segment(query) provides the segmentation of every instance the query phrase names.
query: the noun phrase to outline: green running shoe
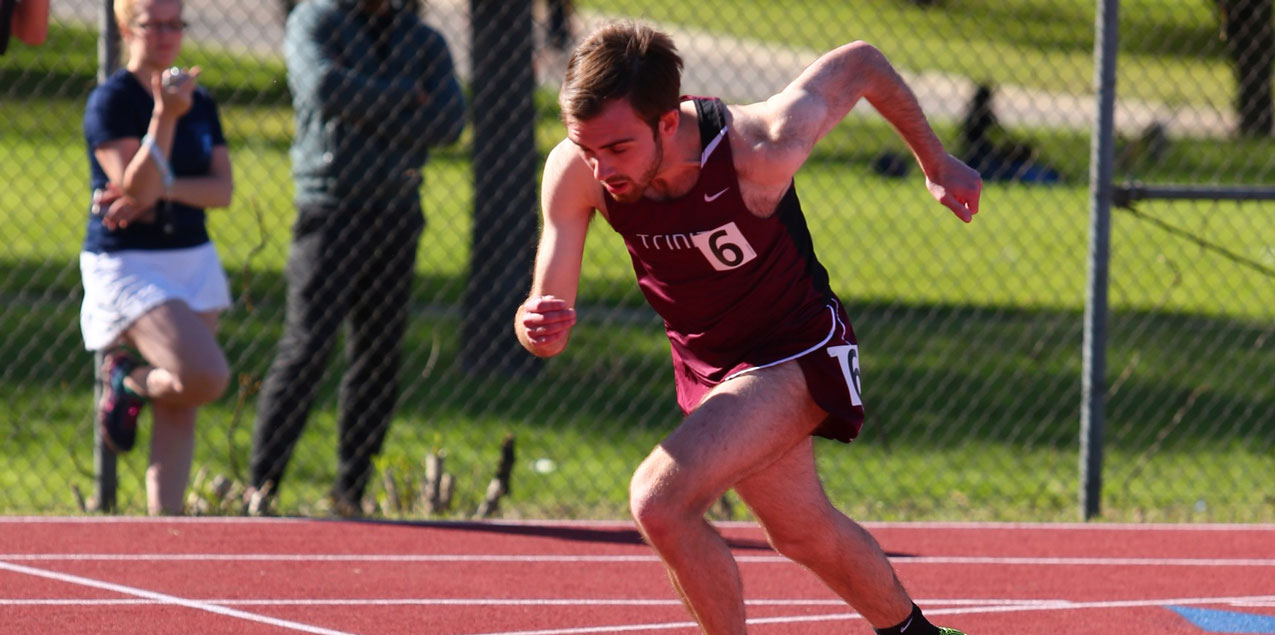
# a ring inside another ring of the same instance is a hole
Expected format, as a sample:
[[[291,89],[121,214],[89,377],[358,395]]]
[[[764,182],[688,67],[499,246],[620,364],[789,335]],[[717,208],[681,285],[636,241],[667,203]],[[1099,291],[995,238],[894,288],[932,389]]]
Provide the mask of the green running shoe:
[[[942,627],[937,627],[940,635],[965,635],[964,633],[958,630],[950,628]]]
[[[133,392],[125,388],[124,380],[139,363],[122,350],[106,354],[101,372],[102,382],[102,392],[98,407],[98,425],[102,439],[111,452],[118,454],[131,450],[135,443],[138,417],[145,402]]]

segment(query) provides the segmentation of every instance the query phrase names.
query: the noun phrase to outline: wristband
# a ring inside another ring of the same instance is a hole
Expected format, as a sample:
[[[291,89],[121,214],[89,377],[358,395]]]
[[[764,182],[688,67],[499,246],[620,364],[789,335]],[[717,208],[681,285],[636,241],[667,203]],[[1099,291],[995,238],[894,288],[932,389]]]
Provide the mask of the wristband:
[[[156,165],[161,177],[164,189],[167,190],[171,188],[175,179],[170,164],[156,144],[155,140],[151,135],[147,134],[142,139],[142,146],[147,148]]]

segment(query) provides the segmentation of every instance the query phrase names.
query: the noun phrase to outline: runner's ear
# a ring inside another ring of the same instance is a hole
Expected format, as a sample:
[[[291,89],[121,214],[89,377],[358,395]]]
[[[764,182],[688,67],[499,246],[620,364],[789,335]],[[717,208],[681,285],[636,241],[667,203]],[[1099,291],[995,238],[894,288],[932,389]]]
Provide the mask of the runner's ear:
[[[680,116],[680,111],[675,108],[664,113],[660,117],[657,123],[657,131],[663,136],[667,137],[672,135],[677,129]]]

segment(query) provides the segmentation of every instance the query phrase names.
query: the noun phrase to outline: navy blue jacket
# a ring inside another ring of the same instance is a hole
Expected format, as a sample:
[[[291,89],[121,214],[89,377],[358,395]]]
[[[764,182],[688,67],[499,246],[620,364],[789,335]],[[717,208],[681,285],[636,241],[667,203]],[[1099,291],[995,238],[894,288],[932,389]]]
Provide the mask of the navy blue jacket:
[[[465,123],[465,104],[445,39],[411,12],[396,9],[380,16],[361,11],[359,0],[311,0],[296,6],[287,20],[284,50],[294,107],[295,131],[290,156],[297,204],[419,206],[420,171],[432,147],[457,141]]]

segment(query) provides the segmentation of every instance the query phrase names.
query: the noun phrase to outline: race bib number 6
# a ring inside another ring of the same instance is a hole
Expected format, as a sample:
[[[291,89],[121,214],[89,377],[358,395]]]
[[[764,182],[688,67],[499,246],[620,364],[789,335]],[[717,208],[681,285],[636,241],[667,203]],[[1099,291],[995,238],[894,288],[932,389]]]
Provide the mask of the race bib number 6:
[[[692,242],[705,256],[709,263],[718,271],[725,271],[737,268],[756,258],[756,253],[733,221],[718,228],[698,233],[692,236]]]
[[[848,387],[852,405],[862,406],[860,387],[860,373],[858,351],[857,345],[839,345],[826,348],[829,356],[837,358]]]

